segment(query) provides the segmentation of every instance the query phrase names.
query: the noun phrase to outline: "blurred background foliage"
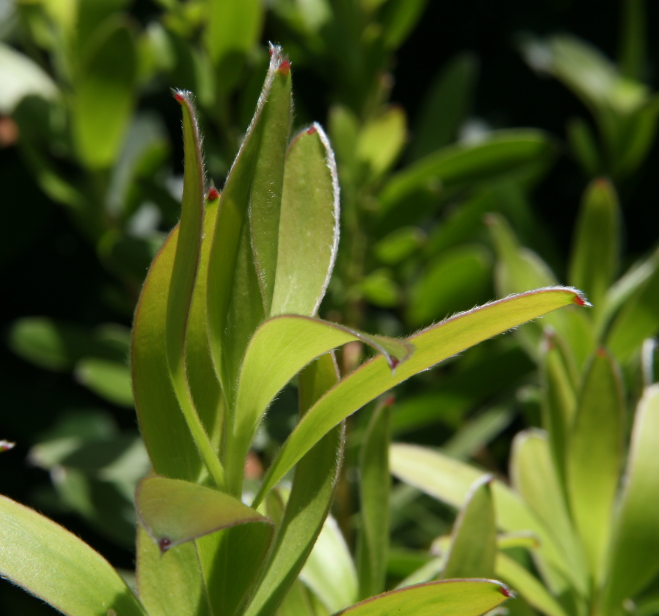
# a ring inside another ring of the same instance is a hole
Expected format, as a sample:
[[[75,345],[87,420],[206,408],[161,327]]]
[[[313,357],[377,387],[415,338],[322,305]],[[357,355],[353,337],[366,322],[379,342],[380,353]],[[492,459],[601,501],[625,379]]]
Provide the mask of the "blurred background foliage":
[[[644,342],[659,330],[659,261],[651,212],[657,200],[658,38],[659,8],[638,0],[465,1],[387,0],[0,0],[0,263],[3,281],[1,367],[3,394],[0,437],[17,443],[12,452],[3,454],[0,492],[38,509],[69,527],[127,572],[133,568],[134,516],[132,501],[135,482],[149,469],[137,431],[127,361],[132,311],[150,260],[178,216],[183,158],[179,111],[168,92],[173,87],[193,90],[200,112],[209,180],[220,188],[252,113],[268,61],[267,40],[282,44],[293,64],[296,126],[318,119],[326,126],[336,153],[342,190],[342,231],[339,258],[320,316],[374,332],[400,336],[496,296],[556,282],[584,287],[595,307],[587,323],[573,311],[551,321],[553,336],[586,342],[571,345],[572,360],[579,371],[596,343],[605,341],[621,364],[631,409],[645,386],[657,380],[649,359],[656,347]],[[539,425],[548,370],[542,328],[534,324],[514,336],[494,339],[399,387],[392,413],[393,438],[425,444],[504,476],[513,435],[521,428]],[[406,485],[398,484],[392,492],[390,577],[403,578],[421,560],[413,553],[449,530],[455,513]],[[352,418],[345,471],[334,512],[349,543],[354,542],[355,470],[368,411]],[[257,443],[254,474],[291,429],[296,409],[293,385],[280,396]],[[0,598],[3,614],[49,613],[50,609],[3,583]],[[577,254],[586,228],[604,236],[604,253]],[[341,354],[342,371],[349,371],[363,358],[360,346],[348,345]]]

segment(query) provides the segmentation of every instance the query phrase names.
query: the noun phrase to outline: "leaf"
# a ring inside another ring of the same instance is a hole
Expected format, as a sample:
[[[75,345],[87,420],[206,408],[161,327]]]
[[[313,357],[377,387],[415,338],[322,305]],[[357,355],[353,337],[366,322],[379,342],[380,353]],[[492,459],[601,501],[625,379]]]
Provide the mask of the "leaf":
[[[110,167],[117,156],[129,124],[134,103],[137,68],[136,46],[133,32],[117,14],[105,20],[101,26],[94,31],[94,37],[86,46],[79,73],[75,76],[72,120],[74,141],[82,163],[92,169],[101,169]]]
[[[569,283],[587,293],[597,312],[603,308],[604,298],[617,273],[619,257],[620,210],[614,186],[607,179],[599,179],[592,182],[585,192],[577,220],[569,271]]]
[[[496,556],[496,562],[495,567],[496,575],[515,588],[530,605],[548,616],[568,616],[561,606],[547,590],[540,580],[506,554],[499,552]]]
[[[445,566],[441,575],[441,579],[476,577],[492,577],[494,573],[495,556],[497,551],[495,517],[495,511],[490,486],[492,476],[487,475],[478,479],[471,488],[454,526],[451,539],[451,546]]]
[[[214,365],[229,407],[228,423],[232,422],[233,398],[239,368],[249,339],[264,317],[264,306],[270,307],[264,299],[272,292],[270,288],[260,288],[255,266],[250,235],[250,226],[247,222],[249,205],[252,199],[260,199],[263,205],[267,204],[268,180],[278,173],[280,162],[283,170],[283,151],[276,145],[273,151],[263,151],[261,145],[262,135],[272,129],[279,136],[282,122],[287,122],[290,115],[290,65],[282,55],[281,48],[273,46],[270,64],[255,114],[228,177],[221,197],[208,268],[208,315],[210,346]],[[258,160],[260,182],[254,182]],[[273,229],[265,229],[266,234]]]
[[[413,139],[409,153],[409,160],[413,161],[447,145],[454,140],[461,125],[470,111],[479,67],[478,56],[469,52],[464,52],[455,55],[439,70],[424,98],[417,122],[413,128]]]
[[[283,191],[279,224],[279,238],[271,315],[287,314],[315,315],[326,290],[336,257],[339,235],[339,190],[336,163],[328,140],[320,125],[316,124],[296,136],[289,147],[286,157]]]
[[[256,522],[272,525],[270,520],[229,495],[209,488],[181,480],[152,476],[142,480],[138,486],[136,493],[137,512],[144,527],[163,553],[179,545],[225,528]]]
[[[359,134],[356,146],[358,159],[366,164],[371,177],[378,178],[388,171],[396,161],[405,142],[406,132],[406,118],[404,110],[400,106],[390,105],[383,108],[381,112],[368,120],[362,128]]]
[[[296,468],[291,491],[282,522],[279,526],[272,552],[257,590],[246,611],[244,616],[263,616],[273,613],[292,584],[296,584],[296,578],[311,551],[322,528],[334,496],[342,459],[345,428],[343,424],[331,431],[301,459]],[[338,381],[338,370],[332,355],[327,354],[320,357],[302,371],[299,376],[300,410],[304,412],[326,391]]]
[[[357,567],[359,583],[359,597],[368,598],[385,590],[390,523],[389,507],[391,478],[389,470],[388,449],[390,440],[391,406],[393,400],[386,400],[376,406],[366,429],[359,456],[360,522],[357,549]]]
[[[377,357],[367,362],[345,378],[316,403],[303,418],[283,446],[271,466],[255,499],[255,503],[259,503],[265,495],[325,433],[349,415],[376,397],[413,375],[484,340],[552,310],[573,303],[581,305],[585,303],[576,291],[568,288],[551,288],[527,293],[497,301],[455,316],[441,323],[431,327],[408,339],[416,349],[411,358],[399,366],[395,374],[391,374],[384,357]]]
[[[497,581],[473,579],[471,580],[451,580],[422,584],[388,592],[366,600],[338,613],[334,616],[383,616],[394,613],[398,616],[478,616],[492,609],[514,595],[507,587]]]
[[[304,567],[300,573],[300,578],[313,592],[320,600],[325,607],[333,613],[349,605],[358,599],[358,585],[357,574],[348,547],[334,518],[327,516],[323,528]]]
[[[134,407],[130,369],[126,364],[101,359],[85,358],[76,364],[75,375],[77,380],[101,397],[119,406],[130,408]]]
[[[629,452],[627,467],[622,483],[623,487],[614,521],[610,548],[608,553],[606,574],[602,588],[602,601],[604,613],[614,613],[619,610],[623,599],[636,596],[659,573],[659,536],[657,532],[656,505],[659,500],[659,459],[657,452],[659,445],[659,384],[646,389],[636,411]]]
[[[301,316],[279,316],[266,321],[255,333],[249,344],[241,370],[236,397],[235,424],[231,440],[227,443],[226,462],[230,488],[238,493],[242,480],[245,456],[258,428],[260,420],[267,407],[280,389],[311,360],[337,347],[352,341],[366,342],[385,355],[391,371],[410,356],[413,346],[408,342],[377,336],[370,336],[327,321]]]
[[[619,369],[612,357],[603,349],[599,349],[594,355],[584,377],[568,446],[567,469],[567,488],[573,520],[583,543],[589,561],[591,574],[597,585],[601,583],[602,569],[611,534],[611,526],[615,496],[617,491],[623,452],[622,435],[624,431],[624,407],[621,376]]]
[[[123,616],[147,616],[135,597],[118,574],[105,559],[74,535],[45,517],[5,497],[0,497],[0,574],[68,616],[105,616],[110,609]]]
[[[208,616],[212,614],[207,598],[198,556],[194,544],[190,543],[183,544],[163,554],[141,524],[138,529],[136,578],[139,598],[150,616],[179,616],[184,613],[193,616]]]
[[[536,516],[543,523],[561,551],[572,576],[575,587],[583,596],[587,596],[589,579],[586,560],[580,540],[573,527],[564,494],[564,489],[552,460],[547,434],[539,430],[526,430],[518,434],[514,439],[510,473],[513,486]]]
[[[434,497],[446,502],[458,509],[462,507],[471,485],[486,473],[485,472],[437,452],[414,445],[396,443],[391,446],[390,452],[391,470],[396,477]],[[540,563],[543,573],[549,574],[551,584],[562,590],[569,588],[572,575],[565,558],[556,541],[539,519],[513,491],[500,481],[494,480],[491,486],[495,505],[497,526],[508,532],[531,531],[539,540],[538,554],[542,559]]]
[[[601,172],[602,166],[601,156],[599,150],[599,146],[597,142],[590,126],[583,118],[576,117],[570,119],[566,125],[567,138],[573,153],[581,165],[587,176],[592,177]]]

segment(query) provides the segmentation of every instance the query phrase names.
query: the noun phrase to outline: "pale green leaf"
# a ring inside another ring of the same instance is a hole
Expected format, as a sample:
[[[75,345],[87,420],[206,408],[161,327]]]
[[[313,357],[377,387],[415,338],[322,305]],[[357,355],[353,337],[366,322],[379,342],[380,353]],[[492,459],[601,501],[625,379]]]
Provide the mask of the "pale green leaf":
[[[84,358],[76,365],[75,374],[77,380],[101,397],[117,405],[132,408],[134,404],[130,369],[126,364],[107,360],[91,358]]]
[[[371,175],[377,178],[387,172],[396,161],[405,142],[407,128],[405,112],[401,107],[390,105],[382,110],[377,116],[371,118],[361,129],[356,146],[358,159],[367,165]]]
[[[384,357],[377,357],[367,362],[344,379],[321,399],[302,419],[282,448],[268,471],[256,500],[257,503],[297,462],[322,436],[346,417],[386,391],[415,374],[484,340],[550,311],[573,303],[584,305],[585,301],[574,289],[557,287],[535,291],[503,299],[457,315],[425,330],[408,339],[415,349],[410,359],[398,366],[396,373],[392,374]]]
[[[108,610],[113,610],[122,616],[147,616],[143,608],[118,574],[104,558],[71,533],[38,513],[5,497],[0,496],[0,575],[23,588],[68,616],[107,616]]]

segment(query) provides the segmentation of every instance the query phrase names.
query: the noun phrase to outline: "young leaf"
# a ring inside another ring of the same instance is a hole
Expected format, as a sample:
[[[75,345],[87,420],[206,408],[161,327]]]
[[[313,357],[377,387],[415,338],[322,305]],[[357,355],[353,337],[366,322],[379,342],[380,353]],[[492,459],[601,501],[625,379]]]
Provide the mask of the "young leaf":
[[[398,616],[478,616],[496,607],[514,595],[506,586],[496,581],[479,579],[464,579],[428,583],[389,592],[366,600],[338,613],[334,616],[386,616],[394,613]]]
[[[180,616],[185,613],[197,616],[211,616],[212,613],[209,606],[197,552],[194,543],[185,543],[163,554],[141,524],[138,526],[137,547],[137,564],[136,579],[139,598],[150,616]]]
[[[349,415],[376,397],[413,375],[484,340],[550,311],[573,303],[584,305],[585,301],[574,289],[558,287],[534,291],[500,300],[460,314],[421,332],[407,340],[415,346],[414,354],[392,374],[382,356],[367,362],[345,378],[316,403],[302,419],[282,448],[267,473],[254,503],[259,503],[265,495],[325,433]]]
[[[395,163],[405,142],[406,132],[406,118],[404,110],[400,106],[389,105],[380,113],[368,121],[363,127],[359,135],[357,143],[357,158],[367,166],[370,177],[379,178]]]
[[[315,124],[295,137],[288,149],[286,158],[281,208],[277,259],[271,315],[287,314],[315,315],[326,290],[336,257],[339,237],[339,189],[336,164],[329,142],[320,125]]]
[[[628,463],[623,482],[623,489],[614,521],[613,534],[607,560],[607,569],[603,587],[603,612],[614,613],[619,609],[623,600],[634,596],[646,586],[659,572],[659,536],[657,529],[656,504],[659,500],[659,457],[657,453],[659,446],[659,385],[654,385],[646,390],[637,408],[631,440]]]
[[[605,350],[601,349],[595,353],[584,377],[567,453],[567,488],[572,516],[583,542],[589,562],[591,573],[596,583],[600,584],[605,553],[609,543],[614,502],[622,460],[622,444],[624,405],[620,372],[612,357]]]
[[[598,179],[591,183],[585,193],[577,221],[569,271],[569,283],[583,290],[598,311],[603,307],[604,296],[613,282],[617,273],[619,256],[620,214],[618,200],[613,186],[607,179]]]
[[[484,577],[489,578],[494,575],[495,556],[497,551],[496,537],[495,510],[490,485],[492,477],[487,475],[480,478],[471,488],[453,530],[450,550],[446,564],[441,575],[442,579],[474,577]]]
[[[388,448],[390,440],[391,404],[388,400],[377,405],[366,429],[359,456],[360,483],[360,523],[357,553],[357,566],[359,582],[359,597],[365,598],[381,593],[385,588],[387,557],[389,542],[389,519],[390,477],[388,455]]]
[[[233,497],[221,492],[189,482],[157,476],[152,476],[141,480],[136,492],[136,506],[140,521],[163,553],[181,544],[229,527],[256,522],[272,525],[271,521]]]
[[[278,528],[275,544],[258,588],[246,611],[244,616],[263,616],[274,613],[282,599],[296,579],[314,545],[329,511],[339,474],[343,451],[344,429],[343,423],[331,431],[301,459],[296,468],[292,487],[283,519]],[[319,398],[338,381],[338,371],[332,354],[325,354],[306,367],[299,375],[300,410],[303,414]]]
[[[0,495],[0,575],[23,588],[68,616],[87,616],[106,615],[110,609],[123,616],[147,616],[143,608],[118,574],[104,558],[68,531],[36,512]]]

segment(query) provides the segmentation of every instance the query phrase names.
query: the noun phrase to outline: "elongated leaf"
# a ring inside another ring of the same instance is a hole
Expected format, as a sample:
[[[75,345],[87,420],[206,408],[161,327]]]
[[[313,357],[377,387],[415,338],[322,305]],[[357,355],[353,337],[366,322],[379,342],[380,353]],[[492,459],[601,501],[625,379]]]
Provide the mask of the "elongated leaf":
[[[193,616],[210,616],[211,612],[206,593],[197,551],[193,543],[182,544],[164,554],[140,524],[138,528],[136,578],[139,598],[150,616],[179,616],[184,613]]]
[[[390,477],[388,455],[390,436],[391,410],[389,402],[385,401],[377,406],[370,420],[362,443],[359,460],[360,480],[360,518],[361,522],[358,542],[357,563],[359,582],[359,597],[365,598],[384,592],[389,541],[389,521]]]
[[[415,346],[415,351],[411,358],[399,366],[395,374],[391,374],[384,358],[376,358],[366,363],[343,380],[319,401],[302,419],[292,434],[283,446],[268,472],[256,499],[257,504],[262,498],[324,434],[346,417],[376,397],[413,375],[486,339],[557,308],[574,303],[584,305],[585,301],[576,290],[565,288],[551,288],[527,293],[497,301],[455,316],[412,337],[407,340]]]
[[[260,288],[255,264],[250,226],[247,221],[250,202],[255,198],[261,205],[260,210],[268,210],[268,182],[276,179],[283,170],[286,136],[283,136],[283,149],[277,141],[269,150],[263,148],[263,135],[272,132],[282,138],[282,123],[290,122],[290,66],[279,47],[273,47],[270,64],[256,112],[226,182],[221,198],[208,269],[208,316],[210,344],[214,365],[231,410],[238,370],[249,339],[265,315],[264,306],[269,309],[270,301],[264,301],[272,292],[272,279],[265,282],[266,287]],[[275,232],[271,229],[265,229],[256,244],[261,246],[267,235]],[[254,232],[258,235],[261,219],[259,213]],[[267,267],[263,261],[260,268]]]
[[[330,612],[335,612],[346,607],[358,599],[358,585],[357,574],[346,542],[335,520],[331,516],[326,519],[321,532],[305,565],[300,574],[300,578],[313,592]]]
[[[38,513],[0,495],[0,575],[45,601],[68,616],[105,616],[110,609],[123,616],[147,616],[143,608],[118,574],[104,558],[68,531]]]
[[[366,600],[336,614],[350,616],[384,616],[395,613],[399,616],[478,616],[492,609],[514,595],[506,586],[496,581],[479,579],[470,580],[450,580],[423,584],[389,592]]]
[[[259,422],[268,405],[283,386],[312,359],[350,341],[364,341],[386,355],[388,364],[392,370],[410,355],[413,347],[409,342],[363,334],[336,324],[309,317],[295,316],[281,316],[270,319],[259,328],[250,342],[241,371],[236,400],[235,426],[231,440],[227,445],[226,460],[230,488],[237,492],[242,481],[244,459],[258,428]]]
[[[154,476],[145,478],[138,486],[136,494],[137,512],[144,527],[163,552],[178,545],[217,531],[242,524],[258,522],[272,525],[271,521],[233,497],[218,491],[185,481]]]
[[[442,574],[442,579],[474,577],[492,577],[494,573],[495,556],[497,551],[496,536],[495,513],[493,500],[490,487],[492,476],[483,476],[472,486],[458,518],[455,523],[452,535],[450,550],[446,564]]]
[[[271,315],[290,313],[311,316],[315,315],[326,290],[336,257],[339,235],[339,190],[336,163],[328,140],[320,125],[315,124],[294,138],[287,153],[281,209],[275,283]]]
[[[577,529],[582,539],[589,561],[591,573],[597,584],[601,581],[605,552],[609,543],[614,502],[619,480],[619,474],[622,463],[622,443],[624,407],[620,372],[612,357],[601,348],[594,356],[585,375],[568,448],[567,473],[567,487],[571,511]]]
[[[101,359],[87,358],[78,362],[75,371],[76,379],[99,396],[117,405],[130,408],[134,406],[130,369],[126,364]]]
[[[134,100],[134,87],[137,75],[136,49],[133,32],[121,19],[113,16],[106,20],[104,24],[96,30],[94,39],[87,47],[82,69],[75,79],[73,105],[73,135],[82,164],[94,169],[110,167],[120,148],[129,123]]]
[[[547,590],[540,580],[539,580],[517,562],[503,553],[499,552],[496,557],[496,562],[495,566],[496,576],[504,580],[518,591],[523,598],[532,606],[548,616],[568,616],[561,606]]]
[[[457,508],[462,507],[471,485],[486,473],[474,467],[441,454],[418,446],[397,443],[392,446],[390,452],[391,470],[394,475],[409,484]],[[551,583],[559,590],[564,590],[570,586],[571,573],[565,558],[556,541],[539,519],[513,491],[500,481],[495,480],[492,484],[497,523],[500,528],[509,532],[530,531],[538,538],[539,544],[538,554],[543,558],[541,564],[544,573],[549,574]]]
[[[389,105],[380,113],[366,122],[359,135],[357,143],[357,156],[359,160],[366,164],[371,177],[379,178],[395,163],[405,142],[406,134],[406,118],[404,110],[400,106]]]
[[[659,457],[657,453],[659,446],[659,385],[654,385],[646,390],[637,408],[631,440],[628,464],[623,481],[624,486],[614,524],[612,541],[607,560],[607,572],[603,588],[603,602],[605,613],[616,613],[625,598],[632,597],[644,588],[659,572],[659,537],[655,504],[659,501]]]
[[[584,196],[576,226],[569,272],[569,282],[586,293],[595,307],[595,311],[602,309],[604,297],[617,274],[619,255],[620,214],[618,200],[613,186],[607,179],[598,179],[590,184]]]
[[[392,177],[383,189],[380,198],[383,212],[405,205],[414,196],[416,191],[426,189],[429,183],[439,183],[444,189],[476,181],[488,179],[524,168],[531,161],[547,158],[551,150],[548,140],[543,133],[531,130],[520,130],[516,131],[503,131],[490,137],[485,142],[474,145],[463,144],[446,147],[423,158]]]
[[[547,437],[544,432],[537,430],[528,430],[518,434],[514,439],[511,463],[511,478],[514,487],[537,517],[545,526],[555,542],[560,548],[569,567],[578,590],[585,596],[587,595],[588,575],[585,554],[572,524],[564,494],[564,490],[553,462]]]
[[[334,494],[343,454],[344,424],[331,431],[301,459],[296,468],[293,484],[282,523],[279,527],[274,546],[267,565],[267,569],[244,616],[262,616],[273,613],[297,576],[312,549],[328,513]],[[320,357],[301,372],[299,376],[300,408],[303,413],[324,393],[338,381],[338,370],[332,355],[327,354]]]

